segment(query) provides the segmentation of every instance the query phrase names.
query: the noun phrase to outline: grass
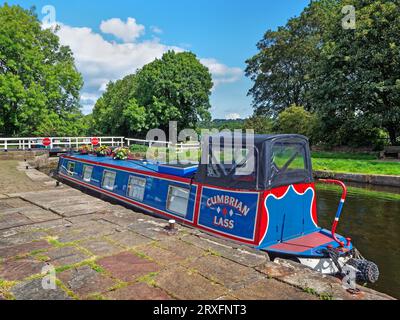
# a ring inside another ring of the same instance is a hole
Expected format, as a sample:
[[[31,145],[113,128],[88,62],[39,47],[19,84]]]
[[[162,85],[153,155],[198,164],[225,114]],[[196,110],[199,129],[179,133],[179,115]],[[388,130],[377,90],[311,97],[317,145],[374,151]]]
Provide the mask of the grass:
[[[339,173],[354,173],[365,174],[388,175],[400,175],[400,162],[390,162],[380,161],[377,159],[377,155],[360,153],[344,153],[322,152],[313,152],[312,155],[313,169],[319,171],[329,171]]]
[[[400,201],[400,194],[393,193],[387,192],[370,190],[362,188],[352,187],[348,187],[348,194],[350,195],[365,196],[371,198],[375,198],[384,200],[395,201]],[[316,184],[317,191],[320,190],[325,190],[332,191],[340,193],[341,189],[337,186],[320,183]]]

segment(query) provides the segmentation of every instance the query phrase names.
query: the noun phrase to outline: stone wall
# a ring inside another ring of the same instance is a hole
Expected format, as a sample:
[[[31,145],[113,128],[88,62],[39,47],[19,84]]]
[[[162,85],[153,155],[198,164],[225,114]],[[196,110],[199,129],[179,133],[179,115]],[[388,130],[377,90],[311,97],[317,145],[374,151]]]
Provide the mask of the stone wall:
[[[396,187],[400,187],[400,176],[380,175],[353,174],[349,173],[338,173],[326,171],[314,171],[314,177],[324,179],[334,179],[351,182],[364,183],[375,185]]]

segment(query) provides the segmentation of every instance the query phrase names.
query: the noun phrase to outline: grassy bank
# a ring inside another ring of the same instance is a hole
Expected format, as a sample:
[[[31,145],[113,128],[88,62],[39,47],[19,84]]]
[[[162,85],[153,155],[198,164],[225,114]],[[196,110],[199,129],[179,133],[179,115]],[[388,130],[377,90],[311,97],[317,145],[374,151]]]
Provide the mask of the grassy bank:
[[[342,173],[378,174],[379,175],[400,175],[400,162],[388,162],[378,160],[377,156],[372,154],[343,153],[321,152],[313,152],[312,156],[313,168],[314,170],[323,171],[328,171]]]
[[[349,187],[348,185],[348,195],[351,196],[362,196],[379,199],[384,200],[396,201],[400,201],[400,194],[382,191],[377,191],[363,188],[353,187]],[[337,193],[339,198],[342,191],[338,186],[325,184],[321,183],[317,183],[316,186],[317,191],[320,190],[336,192]]]

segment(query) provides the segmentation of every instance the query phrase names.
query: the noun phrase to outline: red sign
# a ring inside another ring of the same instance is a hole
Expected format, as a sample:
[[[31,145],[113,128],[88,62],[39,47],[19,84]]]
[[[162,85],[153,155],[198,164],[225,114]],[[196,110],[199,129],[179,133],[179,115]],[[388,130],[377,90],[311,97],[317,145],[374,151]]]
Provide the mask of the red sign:
[[[92,138],[91,140],[91,144],[95,146],[99,144],[99,139],[97,138]]]
[[[43,146],[44,146],[46,147],[51,145],[51,139],[49,138],[44,138],[42,141]]]

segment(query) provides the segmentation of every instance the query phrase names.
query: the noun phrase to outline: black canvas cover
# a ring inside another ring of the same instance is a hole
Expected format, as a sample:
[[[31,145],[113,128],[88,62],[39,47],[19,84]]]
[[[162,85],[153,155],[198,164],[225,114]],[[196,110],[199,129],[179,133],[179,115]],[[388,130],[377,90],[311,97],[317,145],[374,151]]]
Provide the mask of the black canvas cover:
[[[231,134],[220,134],[204,137],[202,141],[202,158],[195,178],[197,182],[209,185],[244,190],[265,190],[295,183],[307,183],[313,181],[311,161],[308,138],[300,135],[255,135],[243,134],[239,135]]]

